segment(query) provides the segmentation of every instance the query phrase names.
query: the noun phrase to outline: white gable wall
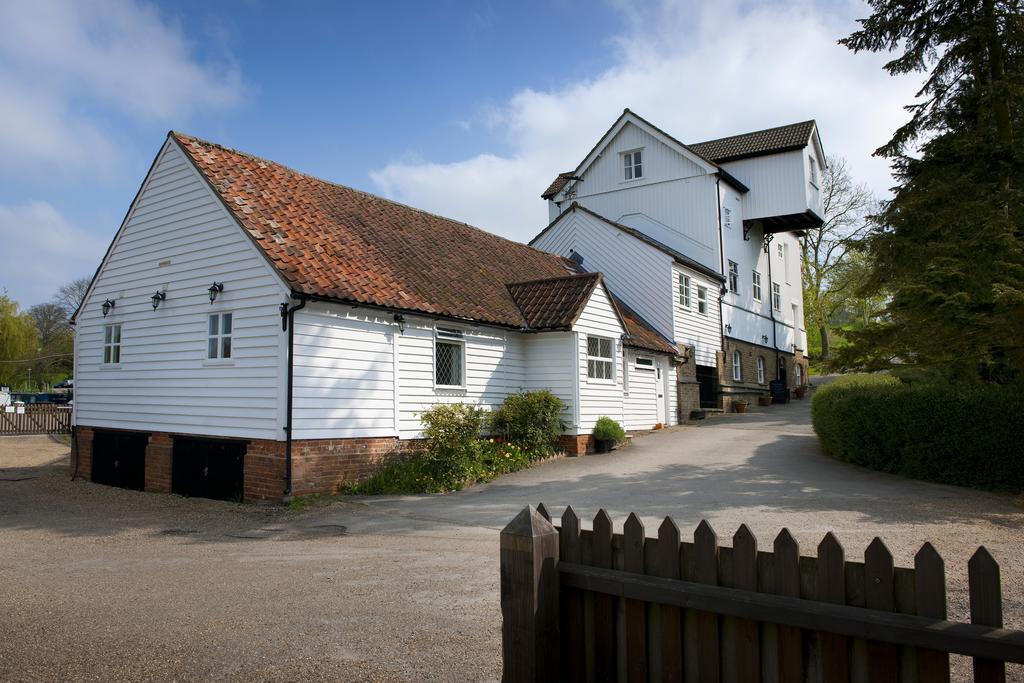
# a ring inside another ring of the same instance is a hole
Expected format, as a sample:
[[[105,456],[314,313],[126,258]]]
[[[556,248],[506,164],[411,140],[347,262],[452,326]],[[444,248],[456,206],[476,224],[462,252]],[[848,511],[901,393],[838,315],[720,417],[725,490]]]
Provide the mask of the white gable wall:
[[[664,336],[671,339],[673,335],[673,316],[671,300],[671,270],[674,259],[656,248],[584,212],[574,211],[569,213],[537,239],[533,244],[537,248],[568,257],[572,251],[583,257],[582,267],[591,272],[601,272],[610,289]]]
[[[287,289],[177,146],[169,141],[161,152],[76,319],[76,356],[75,424],[87,426],[268,439],[283,439],[284,337],[277,305],[287,297]],[[208,315],[215,312],[233,313],[232,357],[229,362],[206,360]],[[102,364],[104,325],[122,324],[121,363],[117,366]],[[210,305],[207,289],[216,280],[226,287],[215,304]],[[167,289],[167,299],[154,312],[150,298],[157,289]],[[100,306],[108,297],[117,304],[105,319]]]
[[[603,286],[598,286],[573,329],[577,344],[578,390],[579,402],[575,417],[575,434],[591,434],[598,417],[608,416],[622,423],[623,417],[622,336],[625,332]],[[615,380],[588,378],[587,349],[587,340],[590,335],[612,339],[613,345],[613,362],[615,366]]]
[[[672,268],[673,282],[674,339],[679,346],[694,346],[696,363],[707,366],[717,367],[717,352],[721,347],[721,319],[719,309],[719,300],[721,285],[718,281],[675,263]],[[680,295],[680,281],[682,274],[690,277],[690,306],[686,307]],[[706,287],[708,304],[706,314],[700,314],[698,310],[698,287]]]

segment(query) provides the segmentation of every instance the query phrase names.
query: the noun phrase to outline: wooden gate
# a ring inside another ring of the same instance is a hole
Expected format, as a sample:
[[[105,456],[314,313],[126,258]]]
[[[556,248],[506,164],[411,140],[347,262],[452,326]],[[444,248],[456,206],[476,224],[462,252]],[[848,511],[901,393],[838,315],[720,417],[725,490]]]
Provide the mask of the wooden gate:
[[[769,552],[758,550],[757,540],[744,524],[732,538],[732,547],[720,546],[715,532],[705,520],[696,528],[693,541],[683,541],[677,523],[666,517],[652,539],[635,513],[628,517],[622,533],[614,533],[612,520],[602,509],[594,519],[592,530],[584,530],[570,507],[555,527],[543,505],[524,509],[501,533],[501,599],[503,618],[504,680],[509,681],[920,681],[950,681],[950,653],[971,656],[975,681],[1005,681],[1005,662],[1024,663],[1024,632],[1003,630],[999,566],[985,548],[979,548],[969,562],[971,624],[946,621],[945,563],[929,542],[916,555],[914,569],[894,567],[892,555],[878,537],[865,549],[865,562],[847,561],[838,539],[829,532],[817,547],[817,557],[801,556],[796,540],[783,528]]]
[[[71,433],[71,406],[37,405],[17,406],[8,406],[0,407],[0,435],[22,435]]]

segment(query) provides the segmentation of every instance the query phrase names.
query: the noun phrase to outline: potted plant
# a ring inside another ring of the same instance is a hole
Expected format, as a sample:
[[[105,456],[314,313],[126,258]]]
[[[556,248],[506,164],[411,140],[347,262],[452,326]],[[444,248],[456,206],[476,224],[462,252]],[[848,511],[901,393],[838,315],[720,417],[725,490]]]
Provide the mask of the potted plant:
[[[772,403],[772,399],[770,395],[758,395],[758,406],[770,406]]]
[[[803,399],[805,396],[808,388],[807,385],[800,385],[795,388],[795,394],[797,399]]]
[[[606,453],[610,451],[614,448],[615,444],[625,438],[625,431],[619,423],[610,417],[602,416],[597,421],[593,430],[593,434],[595,441],[595,452],[600,453]]]
[[[745,413],[748,406],[749,402],[745,400],[734,400],[732,403],[733,408],[736,413]]]

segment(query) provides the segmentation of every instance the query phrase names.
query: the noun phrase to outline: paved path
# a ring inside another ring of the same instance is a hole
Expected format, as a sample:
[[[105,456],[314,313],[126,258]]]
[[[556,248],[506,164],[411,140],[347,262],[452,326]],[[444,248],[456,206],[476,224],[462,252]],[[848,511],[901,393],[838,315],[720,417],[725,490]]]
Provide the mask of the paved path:
[[[346,499],[300,512],[128,491],[67,480],[67,448],[42,437],[0,438],[0,669],[13,680],[402,680],[406,679],[495,680],[500,674],[500,613],[498,601],[498,530],[527,503],[546,502],[558,513],[568,503],[587,516],[608,508],[619,529],[628,511],[638,511],[652,527],[668,513],[688,532],[707,517],[725,543],[741,521],[749,524],[766,548],[780,527],[790,527],[808,554],[826,530],[836,530],[851,557],[857,557],[873,535],[880,534],[904,566],[923,541],[932,540],[944,555],[951,586],[951,616],[964,617],[965,560],[978,544],[985,544],[1002,564],[1007,626],[1024,629],[1024,506],[1015,498],[907,480],[844,465],[821,456],[810,427],[806,401],[644,436],[622,453],[554,461],[463,492],[432,496]]]

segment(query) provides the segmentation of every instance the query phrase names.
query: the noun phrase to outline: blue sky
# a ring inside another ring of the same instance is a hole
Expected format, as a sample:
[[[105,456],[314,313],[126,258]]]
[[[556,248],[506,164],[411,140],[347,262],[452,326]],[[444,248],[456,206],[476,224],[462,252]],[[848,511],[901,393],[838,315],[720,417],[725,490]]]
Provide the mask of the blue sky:
[[[279,161],[304,171],[448,215],[516,239],[527,240],[547,223],[546,208],[538,196],[555,172],[573,167],[626,105],[687,142],[817,117],[827,151],[845,155],[858,178],[882,194],[890,183],[885,164],[869,155],[904,118],[900,106],[911,100],[916,79],[891,80],[880,70],[881,56],[855,56],[834,44],[867,9],[859,2],[782,1],[769,3],[670,1],[657,3],[591,2],[284,3],[255,0],[232,3],[102,0],[89,7],[73,0],[40,0],[29,4],[0,0],[0,185],[0,287],[25,306],[47,300],[62,282],[93,273],[167,131],[173,128]]]

